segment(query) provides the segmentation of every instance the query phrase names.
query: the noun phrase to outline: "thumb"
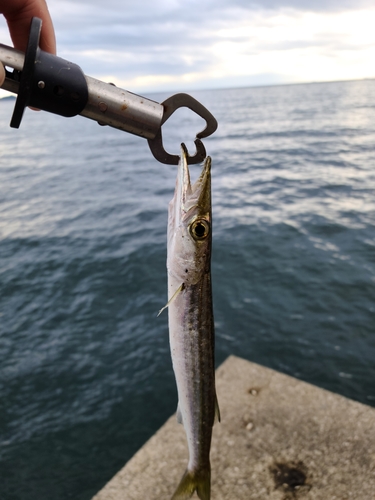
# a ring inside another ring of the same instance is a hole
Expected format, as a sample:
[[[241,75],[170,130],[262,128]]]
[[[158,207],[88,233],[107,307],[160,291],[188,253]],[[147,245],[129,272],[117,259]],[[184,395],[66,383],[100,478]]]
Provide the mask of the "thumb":
[[[0,86],[2,85],[5,79],[5,70],[2,64],[0,62]]]

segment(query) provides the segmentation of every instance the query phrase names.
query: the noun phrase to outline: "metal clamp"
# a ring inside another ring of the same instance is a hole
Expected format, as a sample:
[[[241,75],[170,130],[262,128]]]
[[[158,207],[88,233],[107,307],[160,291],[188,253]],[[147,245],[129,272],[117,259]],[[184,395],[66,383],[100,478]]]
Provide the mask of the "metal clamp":
[[[188,164],[194,164],[202,162],[206,156],[206,151],[201,139],[207,137],[216,131],[218,125],[216,120],[212,114],[199,102],[190,95],[183,93],[173,95],[161,103],[164,107],[164,112],[161,125],[165,123],[170,116],[178,109],[182,107],[187,107],[203,118],[206,122],[206,128],[196,135],[195,143],[196,147],[196,152],[194,156],[187,155],[187,160]],[[160,162],[174,165],[178,164],[180,157],[177,155],[172,155],[165,151],[163,144],[161,127],[153,140],[148,138],[148,143],[153,156]]]
[[[10,47],[0,44],[0,62],[6,67],[6,76],[2,88],[18,94],[10,127],[19,128],[25,107],[31,106],[66,117],[71,117],[79,114],[96,121],[102,125],[107,125],[146,138],[153,156],[160,162],[173,165],[178,164],[179,156],[170,154],[164,150],[161,127],[178,108],[187,107],[200,116],[206,121],[206,128],[195,136],[196,151],[194,155],[187,155],[188,164],[201,163],[207,155],[201,139],[212,134],[217,129],[217,121],[205,107],[190,95],[182,93],[169,97],[162,104],[85,75],[79,66],[39,49],[39,43],[42,21],[34,17],[31,23],[28,46],[25,54]]]

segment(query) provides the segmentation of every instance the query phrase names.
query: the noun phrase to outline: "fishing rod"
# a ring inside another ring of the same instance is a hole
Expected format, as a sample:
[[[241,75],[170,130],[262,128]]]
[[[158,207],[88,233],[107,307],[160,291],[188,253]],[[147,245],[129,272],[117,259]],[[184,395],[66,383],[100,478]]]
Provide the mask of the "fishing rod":
[[[96,121],[101,125],[107,125],[147,139],[151,152],[156,159],[162,163],[174,165],[178,164],[179,156],[170,154],[164,150],[161,127],[178,108],[187,107],[207,121],[205,129],[197,134],[195,139],[196,153],[188,158],[188,165],[202,162],[207,155],[201,139],[210,136],[217,128],[217,121],[209,111],[198,101],[188,94],[183,93],[175,94],[161,103],[146,98],[117,87],[113,84],[100,81],[84,74],[79,66],[40,49],[39,44],[42,23],[41,19],[34,17],[31,22],[28,44],[25,53],[0,43],[0,62],[5,66],[6,78],[1,88],[16,94],[17,97],[10,125],[13,129],[20,127],[25,107],[30,106],[65,117],[80,115]]]

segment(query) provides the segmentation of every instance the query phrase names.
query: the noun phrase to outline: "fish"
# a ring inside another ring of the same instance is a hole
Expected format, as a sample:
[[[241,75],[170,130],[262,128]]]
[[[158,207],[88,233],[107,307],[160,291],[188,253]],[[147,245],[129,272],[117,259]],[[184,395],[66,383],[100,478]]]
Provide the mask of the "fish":
[[[210,451],[213,425],[215,420],[220,420],[220,416],[215,387],[214,328],[211,275],[212,223],[211,192],[211,158],[207,155],[200,176],[192,186],[190,179],[186,147],[182,143],[174,196],[169,205],[168,214],[167,255],[168,291],[168,316],[170,348],[178,395],[177,420],[183,424],[188,444],[189,458],[187,468],[171,500],[184,500],[189,498],[196,492],[200,500],[210,500],[211,480]]]

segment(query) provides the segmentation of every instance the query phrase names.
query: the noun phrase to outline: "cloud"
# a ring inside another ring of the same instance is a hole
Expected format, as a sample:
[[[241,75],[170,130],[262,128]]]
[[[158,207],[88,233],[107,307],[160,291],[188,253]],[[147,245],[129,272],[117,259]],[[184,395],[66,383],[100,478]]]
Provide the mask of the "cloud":
[[[313,2],[305,0],[264,0],[260,2],[248,0],[147,0],[140,2],[125,0],[48,0],[56,31],[59,55],[80,65],[86,74],[108,81],[137,92],[152,90],[183,90],[227,86],[238,86],[371,77],[375,76],[371,66],[374,57],[375,38],[373,27],[375,23],[375,10],[368,0],[317,0]],[[7,32],[4,25],[0,30],[0,36]]]
[[[313,2],[310,0],[264,0],[260,1],[252,0],[232,0],[231,5],[240,7],[244,9],[253,10],[257,8],[260,9],[271,9],[275,10],[289,8],[301,11],[318,12],[323,12],[352,10],[356,10],[363,8],[371,7],[374,3],[370,0],[316,0]],[[219,3],[224,5],[229,3],[225,1],[219,1]]]

